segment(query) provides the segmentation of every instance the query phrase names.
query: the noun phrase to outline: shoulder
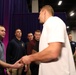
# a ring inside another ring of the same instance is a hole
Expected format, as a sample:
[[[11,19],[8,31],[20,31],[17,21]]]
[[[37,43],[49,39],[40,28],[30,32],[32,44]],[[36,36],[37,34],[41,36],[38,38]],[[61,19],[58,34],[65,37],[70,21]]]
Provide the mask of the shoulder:
[[[51,29],[60,30],[66,30],[66,24],[58,17],[50,17],[45,24],[45,27],[48,29],[53,30]]]
[[[10,45],[15,44],[16,40],[15,42],[15,39],[13,39],[7,43]]]
[[[50,26],[54,27],[53,26],[55,27],[56,25],[62,27],[66,27],[66,25],[64,21],[60,18],[56,16],[53,16],[51,17],[44,23],[47,24],[47,27],[50,23]]]
[[[13,39],[9,42],[12,43],[16,42],[15,41],[15,39]]]
[[[60,18],[56,16],[52,17],[51,23],[52,21],[52,23],[60,25],[61,24],[65,25],[64,21]]]

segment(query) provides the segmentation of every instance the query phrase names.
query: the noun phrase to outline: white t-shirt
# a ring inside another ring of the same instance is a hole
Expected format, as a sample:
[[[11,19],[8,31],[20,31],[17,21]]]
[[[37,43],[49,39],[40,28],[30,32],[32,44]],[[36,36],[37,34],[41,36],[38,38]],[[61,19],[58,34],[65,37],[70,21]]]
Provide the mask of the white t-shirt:
[[[70,45],[67,34],[66,29],[65,23],[59,18],[57,17],[52,17],[54,16],[51,17],[44,23],[42,32],[40,40],[39,49],[39,51],[41,51],[45,49],[47,46],[48,48],[48,43],[55,42],[62,42],[64,45],[61,51],[61,56],[60,56],[58,61],[55,61],[47,63],[40,63],[39,70],[39,75],[76,75],[75,71],[75,67],[72,53]]]

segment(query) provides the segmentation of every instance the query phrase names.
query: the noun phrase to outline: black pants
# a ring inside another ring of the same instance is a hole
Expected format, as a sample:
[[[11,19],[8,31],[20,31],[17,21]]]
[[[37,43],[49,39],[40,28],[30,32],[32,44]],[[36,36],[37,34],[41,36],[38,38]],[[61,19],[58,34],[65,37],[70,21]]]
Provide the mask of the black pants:
[[[23,67],[22,74],[22,75],[26,75],[26,72],[24,72],[25,68],[26,67]]]
[[[38,75],[39,67],[39,65],[35,63],[31,63],[30,65],[31,75]]]
[[[0,75],[5,75],[4,68],[0,66]]]

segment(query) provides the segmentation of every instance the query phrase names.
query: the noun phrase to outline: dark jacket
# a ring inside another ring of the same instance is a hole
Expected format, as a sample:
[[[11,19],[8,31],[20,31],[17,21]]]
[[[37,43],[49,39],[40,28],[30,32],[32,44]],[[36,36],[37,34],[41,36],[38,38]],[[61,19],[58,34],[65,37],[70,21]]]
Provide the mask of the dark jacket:
[[[13,64],[14,63],[18,60],[23,56],[26,55],[25,45],[23,41],[21,40],[19,40],[15,38],[11,40],[8,44],[6,51],[6,62],[9,63]]]

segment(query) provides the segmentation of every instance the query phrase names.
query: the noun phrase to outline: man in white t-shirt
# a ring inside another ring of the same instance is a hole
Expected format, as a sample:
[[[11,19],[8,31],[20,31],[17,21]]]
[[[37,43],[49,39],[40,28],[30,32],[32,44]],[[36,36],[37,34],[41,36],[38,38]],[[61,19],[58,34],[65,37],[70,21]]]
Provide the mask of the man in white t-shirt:
[[[76,72],[73,58],[71,49],[67,33],[66,28],[66,26],[64,22],[59,18],[55,16],[54,18],[53,14],[54,16],[54,11],[52,7],[48,5],[45,5],[41,10],[39,16],[40,23],[43,23],[43,28],[40,40],[39,47],[39,52],[35,54],[30,55],[22,57],[21,62],[25,64],[28,64],[34,61],[40,61],[39,70],[39,75],[76,75],[76,73],[74,72]]]

